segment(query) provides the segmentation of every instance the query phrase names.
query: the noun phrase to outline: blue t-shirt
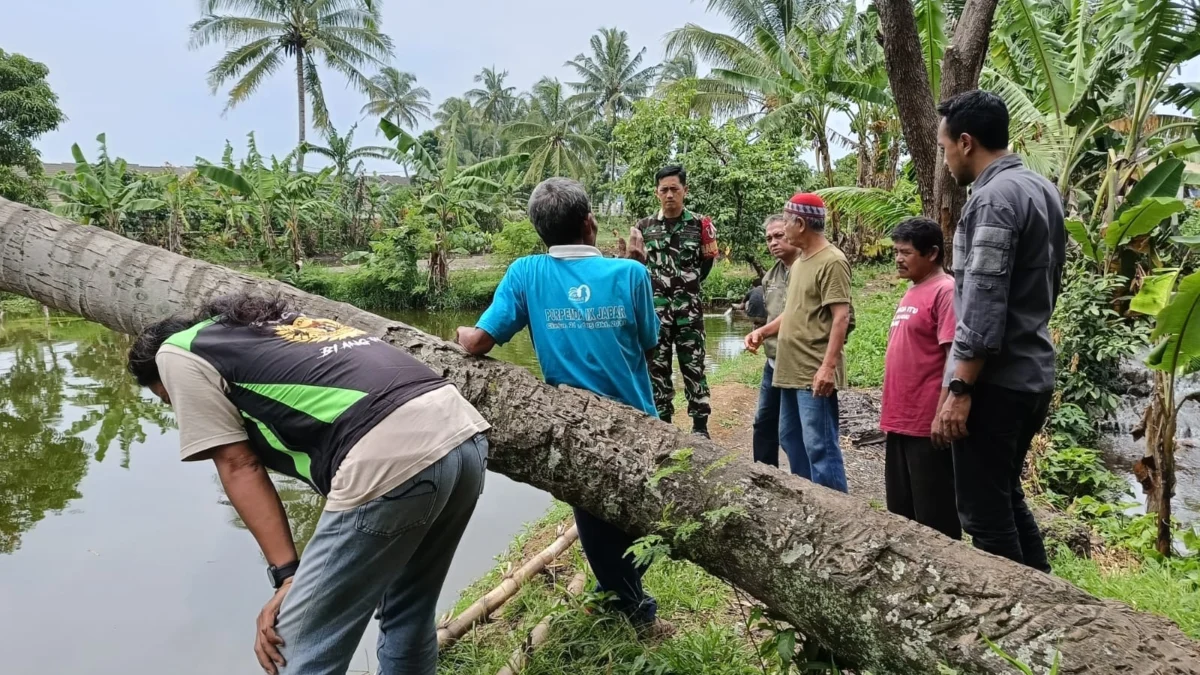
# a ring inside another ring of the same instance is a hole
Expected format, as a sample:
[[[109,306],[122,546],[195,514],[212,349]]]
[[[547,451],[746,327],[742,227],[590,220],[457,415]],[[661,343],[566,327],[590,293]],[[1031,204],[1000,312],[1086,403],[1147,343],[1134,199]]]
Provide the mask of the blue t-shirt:
[[[656,416],[645,352],[657,346],[660,321],[655,314],[650,276],[645,266],[632,260],[604,258],[593,246],[551,247],[551,255],[536,255],[518,259],[508,269],[496,291],[492,304],[475,325],[503,345],[524,327],[528,326],[545,381],[552,385],[564,384],[611,398]]]

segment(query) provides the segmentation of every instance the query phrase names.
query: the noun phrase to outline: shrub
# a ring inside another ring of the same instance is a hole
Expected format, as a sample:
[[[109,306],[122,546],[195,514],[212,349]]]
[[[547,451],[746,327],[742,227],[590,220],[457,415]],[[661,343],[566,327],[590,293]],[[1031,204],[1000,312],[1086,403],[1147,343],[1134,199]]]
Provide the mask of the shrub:
[[[1081,444],[1094,442],[1100,426],[1117,408],[1122,387],[1120,376],[1120,365],[1122,360],[1133,355],[1147,344],[1148,330],[1144,322],[1123,319],[1112,307],[1113,299],[1121,294],[1126,283],[1123,278],[1110,275],[1099,275],[1078,264],[1069,267],[1065,273],[1064,288],[1049,326],[1057,349],[1057,385],[1061,403],[1075,405],[1092,420],[1090,433],[1074,424],[1070,429],[1051,427],[1053,432],[1070,434],[1072,443]]]
[[[511,262],[519,258],[537,253],[545,252],[546,248],[540,237],[529,220],[507,222],[502,229],[493,239],[493,250],[496,255],[506,262]]]
[[[702,300],[705,304],[709,304],[720,301],[739,302],[751,288],[755,278],[755,274],[751,268],[735,264],[725,259],[716,262],[711,272],[702,285]]]
[[[1056,506],[1064,508],[1083,496],[1106,502],[1114,501],[1129,494],[1129,488],[1124,480],[1107,469],[1102,462],[1099,454],[1096,450],[1078,447],[1071,447],[1046,453],[1037,460],[1038,479],[1047,498]]]

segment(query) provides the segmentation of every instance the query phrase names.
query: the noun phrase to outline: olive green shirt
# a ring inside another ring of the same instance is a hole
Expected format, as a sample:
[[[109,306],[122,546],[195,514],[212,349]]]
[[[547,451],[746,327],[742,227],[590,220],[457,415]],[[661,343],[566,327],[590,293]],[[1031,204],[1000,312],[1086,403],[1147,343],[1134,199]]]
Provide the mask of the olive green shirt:
[[[764,275],[762,282],[764,293],[764,302],[767,313],[767,323],[773,321],[783,313],[786,305],[790,267],[781,261],[776,261],[773,267]],[[777,337],[772,337],[765,340],[763,346],[767,359],[775,359],[777,352]]]
[[[837,248],[831,244],[806,259],[803,255],[791,267],[786,303],[778,340],[773,386],[780,388],[797,389],[809,388],[824,359],[833,325],[832,305],[851,303],[851,272],[846,256]],[[840,390],[847,388],[843,355],[837,365],[835,379],[836,387]]]

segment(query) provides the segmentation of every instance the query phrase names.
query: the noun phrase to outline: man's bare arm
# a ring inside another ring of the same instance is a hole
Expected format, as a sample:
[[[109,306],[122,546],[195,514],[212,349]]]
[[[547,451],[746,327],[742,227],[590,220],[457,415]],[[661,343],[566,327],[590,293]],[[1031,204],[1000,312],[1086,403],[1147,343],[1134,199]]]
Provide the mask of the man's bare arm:
[[[481,356],[490,352],[496,345],[494,338],[484,330],[476,327],[468,327],[464,326],[457,329],[457,334],[456,341],[461,346],[470,354],[477,356]]]

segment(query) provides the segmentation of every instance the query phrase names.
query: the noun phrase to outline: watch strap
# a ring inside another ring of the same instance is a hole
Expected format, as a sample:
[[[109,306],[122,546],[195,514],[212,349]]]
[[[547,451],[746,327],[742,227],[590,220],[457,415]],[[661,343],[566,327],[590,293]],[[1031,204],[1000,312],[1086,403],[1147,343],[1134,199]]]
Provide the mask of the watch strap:
[[[277,590],[281,587],[286,580],[294,576],[300,565],[299,559],[281,566],[269,566],[268,571],[272,585]]]

